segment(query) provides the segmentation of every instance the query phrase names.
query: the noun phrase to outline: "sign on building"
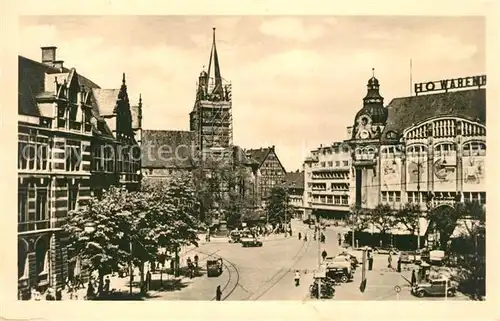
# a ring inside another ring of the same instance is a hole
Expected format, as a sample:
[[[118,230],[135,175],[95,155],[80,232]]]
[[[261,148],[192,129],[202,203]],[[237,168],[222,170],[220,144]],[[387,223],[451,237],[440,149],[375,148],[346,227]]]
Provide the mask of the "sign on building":
[[[414,89],[416,96],[420,93],[430,92],[441,91],[447,92],[448,90],[469,88],[476,87],[480,88],[486,85],[486,75],[481,75],[477,76],[466,77],[453,79],[447,79],[436,81],[431,81],[423,83],[418,83],[414,84]]]

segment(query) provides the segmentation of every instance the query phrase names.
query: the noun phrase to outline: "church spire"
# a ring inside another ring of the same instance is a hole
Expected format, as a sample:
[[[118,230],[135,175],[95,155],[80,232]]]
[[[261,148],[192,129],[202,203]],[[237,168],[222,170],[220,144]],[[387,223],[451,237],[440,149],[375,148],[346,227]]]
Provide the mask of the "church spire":
[[[216,93],[221,95],[222,97],[222,80],[218,56],[216,45],[215,34],[216,29],[217,28],[213,27],[213,41],[210,56],[208,68],[208,77],[212,78],[211,73],[212,65],[212,61],[213,59],[214,73],[213,77],[214,81],[214,88],[213,93],[216,94]]]
[[[365,107],[372,104],[383,105],[383,98],[380,94],[379,89],[380,87],[379,82],[377,78],[375,78],[375,73],[374,75],[375,68],[372,68],[372,77],[368,80],[367,89],[367,93],[364,99],[363,98],[364,105]]]

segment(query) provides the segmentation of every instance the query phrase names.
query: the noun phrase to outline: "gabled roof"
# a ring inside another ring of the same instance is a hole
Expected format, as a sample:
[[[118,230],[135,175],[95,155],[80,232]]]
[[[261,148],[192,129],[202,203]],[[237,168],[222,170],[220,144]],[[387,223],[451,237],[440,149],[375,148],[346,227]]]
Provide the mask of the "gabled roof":
[[[284,167],[278,157],[275,150],[274,146],[271,147],[255,149],[250,149],[246,150],[246,155],[248,156],[257,162],[259,167],[259,169],[272,151],[275,155],[278,161],[284,172],[286,172],[285,168]]]
[[[286,173],[285,180],[286,187],[300,189],[304,189],[304,171],[300,171],[296,172],[292,172]]]
[[[271,148],[260,148],[258,149],[250,149],[246,150],[246,154],[256,161],[259,165],[259,167],[260,167],[267,157],[271,150]]]
[[[387,124],[382,135],[382,140],[386,140],[386,134],[391,131],[396,132],[400,136],[405,129],[423,121],[429,118],[440,116],[455,116],[460,117],[485,124],[486,120],[486,89],[474,89],[472,90],[464,90],[445,93],[422,95],[417,96],[396,98],[391,101],[388,106],[388,117]]]
[[[196,136],[195,132],[187,131],[165,130],[144,130],[142,134],[142,143],[141,147],[142,151],[142,167],[159,168],[192,168],[194,163],[194,155],[192,155],[192,151],[194,151],[193,144]]]

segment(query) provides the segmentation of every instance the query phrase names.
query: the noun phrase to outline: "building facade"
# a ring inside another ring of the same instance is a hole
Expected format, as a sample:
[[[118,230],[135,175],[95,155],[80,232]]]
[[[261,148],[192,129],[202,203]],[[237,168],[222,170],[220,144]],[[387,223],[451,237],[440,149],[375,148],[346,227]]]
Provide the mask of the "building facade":
[[[117,95],[105,99],[97,94],[103,91],[99,86],[81,75],[73,68],[65,68],[62,61],[56,60],[56,47],[42,47],[42,63],[19,56],[18,147],[18,290],[25,295],[31,287],[45,288],[61,286],[73,273],[66,247],[67,237],[62,229],[68,212],[82,205],[94,193],[98,195],[106,188],[113,184],[124,184],[132,189],[139,187],[140,154],[131,129],[130,106],[124,77],[120,89],[112,91]],[[107,120],[115,123],[115,127],[108,126]],[[112,110],[109,115],[103,110]]]
[[[286,173],[285,180],[285,186],[289,199],[288,204],[294,208],[294,218],[304,218],[304,182],[304,171],[298,171]]]
[[[476,201],[482,204],[486,203],[485,167],[486,147],[486,76],[478,76],[429,82],[415,85],[416,96],[394,98],[386,107],[380,91],[380,82],[374,76],[368,80],[367,91],[362,107],[355,116],[353,126],[348,127],[349,138],[343,142],[346,169],[341,177],[345,179],[341,188],[340,203],[346,206],[346,211],[351,206],[372,209],[379,204],[388,204],[395,209],[399,209],[406,203],[418,203],[422,211],[421,234],[425,234],[429,223],[425,218],[427,213],[432,210],[444,210],[454,206],[457,202]],[[305,161],[306,202],[310,210],[322,209],[316,201],[328,203],[328,183],[317,179],[316,170],[328,165],[328,151],[323,153],[324,148],[318,148]],[[441,85],[440,91],[434,89]]]
[[[281,186],[285,179],[286,171],[278,157],[274,145],[266,148],[252,149],[246,150],[247,155],[258,163],[260,178],[260,193],[259,197],[261,205],[265,206],[266,199],[268,198],[273,187]]]
[[[351,202],[351,195],[350,191],[352,187],[351,179],[352,179],[351,171],[352,163],[349,145],[337,142],[330,145],[321,145],[318,149],[311,151],[310,156],[304,161],[304,180],[305,184],[304,205],[307,208],[306,213],[307,218],[311,213],[312,209],[323,217],[334,219],[343,219],[349,211],[349,206]]]

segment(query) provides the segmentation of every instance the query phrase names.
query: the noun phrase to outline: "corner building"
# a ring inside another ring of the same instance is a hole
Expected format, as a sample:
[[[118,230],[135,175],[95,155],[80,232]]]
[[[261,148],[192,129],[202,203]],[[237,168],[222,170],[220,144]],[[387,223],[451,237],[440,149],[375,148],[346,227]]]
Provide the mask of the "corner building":
[[[124,74],[120,89],[102,89],[95,83],[71,69],[65,68],[62,61],[56,59],[56,47],[42,47],[42,63],[19,56],[18,111],[18,289],[21,294],[27,294],[32,286],[42,290],[59,287],[74,276],[76,262],[68,263],[70,259],[66,245],[67,236],[62,229],[68,212],[84,204],[92,194],[98,196],[111,185],[124,185],[131,189],[138,189],[140,182],[140,151],[134,136],[140,129],[141,102],[138,106],[130,106]]]
[[[380,91],[380,81],[373,76],[368,82],[367,91],[362,107],[355,116],[353,126],[348,127],[349,138],[338,145],[348,147],[349,152],[347,172],[343,191],[347,194],[348,205],[371,209],[381,203],[388,204],[396,210],[408,202],[420,204],[424,217],[429,210],[436,210],[446,212],[447,207],[454,206],[457,202],[476,201],[486,205],[485,165],[486,149],[486,89],[481,87],[486,84],[486,76],[467,77],[474,81],[467,81],[478,86],[457,90],[450,90],[407,97],[394,98],[386,107]],[[328,148],[322,147],[313,151],[304,162],[306,187],[305,204],[309,212],[327,207],[329,202],[328,193],[332,192],[327,183],[316,179],[316,172],[328,171]],[[425,218],[421,224],[421,235],[429,234],[428,223]],[[462,78],[448,81],[462,83]]]

